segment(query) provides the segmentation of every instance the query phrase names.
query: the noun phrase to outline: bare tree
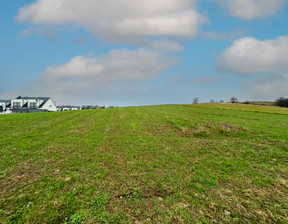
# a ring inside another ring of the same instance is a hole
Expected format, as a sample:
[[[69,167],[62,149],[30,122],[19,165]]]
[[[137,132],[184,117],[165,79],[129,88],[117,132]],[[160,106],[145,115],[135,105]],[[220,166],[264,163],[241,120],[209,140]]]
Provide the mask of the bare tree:
[[[196,104],[198,103],[199,99],[200,98],[196,97],[193,99],[193,103]]]

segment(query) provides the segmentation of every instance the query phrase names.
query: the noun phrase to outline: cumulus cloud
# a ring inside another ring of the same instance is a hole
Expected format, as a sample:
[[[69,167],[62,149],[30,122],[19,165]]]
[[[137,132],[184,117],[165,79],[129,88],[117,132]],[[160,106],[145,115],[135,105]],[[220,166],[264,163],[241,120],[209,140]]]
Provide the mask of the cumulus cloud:
[[[246,96],[248,92],[248,94],[251,99],[261,99],[274,100],[280,97],[288,97],[288,91],[287,93],[288,87],[288,74],[279,74],[275,75],[271,75],[269,76],[256,79],[254,82],[246,84],[246,87],[244,88],[246,92]],[[248,85],[248,90],[247,88]]]
[[[126,50],[113,50],[106,56],[95,57],[89,56],[80,56],[74,57],[71,61],[64,65],[58,66],[52,66],[47,68],[40,77],[40,79],[49,80],[84,79],[89,81],[94,80],[98,82],[113,82],[125,80],[138,80],[143,81],[148,80],[163,72],[165,69],[173,67],[175,64],[175,60],[167,58],[165,55],[155,51],[142,49],[136,51]]]
[[[217,64],[217,68],[219,71],[237,74],[245,75],[267,73],[286,71],[288,71],[288,59],[286,56],[288,53],[288,36],[282,36],[276,39],[261,41],[254,38],[242,38],[235,41],[232,46],[228,47],[220,57]]]
[[[272,15],[282,8],[285,3],[286,3],[286,0],[215,0],[217,1],[228,11],[231,16],[248,20],[250,20],[268,17],[268,16]]]
[[[117,42],[121,41],[128,42],[144,37],[151,38],[159,36],[178,37],[183,38],[195,36],[198,26],[207,19],[197,11],[193,0],[145,0],[88,0],[38,0],[37,2],[27,5],[20,9],[17,18],[18,22],[23,23],[27,23],[35,25],[59,25],[74,24],[87,29],[106,41]]]
[[[149,82],[165,71],[177,65],[178,63],[177,59],[165,56],[165,54],[155,51],[145,49],[133,50],[112,50],[109,54],[102,56],[77,56],[73,58],[65,64],[58,66],[53,66],[47,67],[40,76],[38,80],[33,83],[30,83],[9,95],[15,95],[19,94],[32,95],[51,96],[61,102],[74,100],[80,95],[83,103],[83,98],[90,96],[101,95],[103,98],[102,92],[108,89],[110,93],[121,87],[122,92],[126,87],[136,84]]]

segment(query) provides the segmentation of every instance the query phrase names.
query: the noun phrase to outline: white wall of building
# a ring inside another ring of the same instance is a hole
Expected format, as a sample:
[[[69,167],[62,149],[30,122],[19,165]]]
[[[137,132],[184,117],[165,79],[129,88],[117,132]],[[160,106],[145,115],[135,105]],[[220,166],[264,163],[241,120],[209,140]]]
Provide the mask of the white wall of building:
[[[41,109],[51,111],[57,111],[57,108],[53,101],[50,99],[42,106],[43,107],[38,109]]]
[[[24,106],[23,105],[23,100],[21,99],[12,99],[11,102],[11,106],[12,110],[14,107],[14,103],[20,103],[20,107]]]

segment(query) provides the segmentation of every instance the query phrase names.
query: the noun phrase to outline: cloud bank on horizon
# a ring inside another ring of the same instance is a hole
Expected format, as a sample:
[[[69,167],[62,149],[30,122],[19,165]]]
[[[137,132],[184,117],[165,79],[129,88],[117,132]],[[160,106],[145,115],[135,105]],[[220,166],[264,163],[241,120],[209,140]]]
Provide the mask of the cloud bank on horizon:
[[[216,0],[212,1],[188,0],[116,0],[40,0],[32,1],[20,8],[16,20],[26,30],[19,31],[25,39],[33,38],[33,34],[59,27],[60,31],[67,30],[77,38],[77,43],[81,40],[79,46],[88,45],[87,39],[78,35],[90,34],[96,38],[90,46],[91,50],[84,52],[65,55],[66,61],[56,65],[47,63],[34,82],[23,86],[19,86],[14,90],[0,94],[6,96],[14,94],[27,95],[35,94],[50,95],[63,101],[72,99],[81,95],[85,98],[97,95],[100,99],[103,94],[103,89],[112,88],[117,96],[134,85],[142,86],[133,90],[132,96],[141,95],[141,89],[158,89],[162,96],[167,95],[163,103],[170,102],[169,99],[180,98],[184,91],[189,91],[192,87],[201,94],[204,86],[213,85],[211,95],[223,95],[223,88],[227,89],[227,94],[241,94],[248,99],[252,97],[270,99],[287,94],[286,88],[287,84],[280,83],[288,80],[288,62],[285,56],[288,52],[288,36],[280,28],[272,39],[270,29],[274,28],[273,24],[265,32],[256,26],[274,20],[279,22],[275,16],[280,15],[285,9],[287,0]],[[242,85],[228,88],[232,79],[239,80],[247,77],[243,83],[250,81],[244,95]],[[98,43],[98,37],[107,47],[104,53],[94,55],[100,49],[94,45]],[[208,44],[210,48],[210,56],[201,56]],[[166,80],[175,80],[177,76],[177,82],[173,83]],[[219,43],[225,42],[225,47]],[[199,75],[202,70],[208,70]],[[171,91],[171,84],[175,90]],[[130,104],[129,99],[124,102]],[[223,29],[218,26],[227,27]]]

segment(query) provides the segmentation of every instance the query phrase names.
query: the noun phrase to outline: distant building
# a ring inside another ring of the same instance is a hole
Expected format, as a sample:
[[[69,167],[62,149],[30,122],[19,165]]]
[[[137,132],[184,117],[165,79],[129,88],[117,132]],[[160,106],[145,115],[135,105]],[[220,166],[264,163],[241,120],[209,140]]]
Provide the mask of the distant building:
[[[91,105],[83,105],[82,108],[82,110],[91,109],[105,109],[105,106]]]
[[[2,113],[27,113],[44,112],[57,111],[56,105],[50,97],[25,97],[19,96],[19,97],[9,100],[0,100],[0,114],[2,109]]]
[[[77,110],[81,110],[81,106],[77,106],[65,105],[60,105],[58,106],[57,107],[57,111],[68,111]]]
[[[11,104],[11,100],[0,100],[0,114],[5,114],[12,113],[11,109],[10,111]]]

